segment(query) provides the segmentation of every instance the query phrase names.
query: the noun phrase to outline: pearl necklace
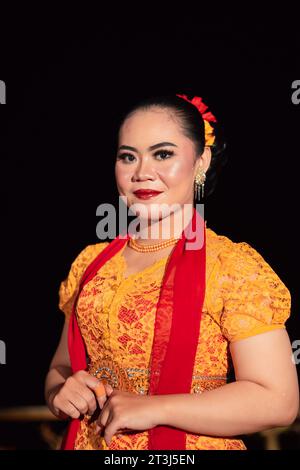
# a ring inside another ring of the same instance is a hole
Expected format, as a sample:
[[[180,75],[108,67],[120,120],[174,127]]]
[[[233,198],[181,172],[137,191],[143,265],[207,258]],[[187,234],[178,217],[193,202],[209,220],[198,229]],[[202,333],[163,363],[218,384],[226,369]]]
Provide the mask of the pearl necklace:
[[[139,244],[136,240],[130,237],[128,245],[136,251],[145,253],[148,252],[153,252],[158,251],[174,244],[179,240],[173,237],[165,241],[150,245],[143,245]]]

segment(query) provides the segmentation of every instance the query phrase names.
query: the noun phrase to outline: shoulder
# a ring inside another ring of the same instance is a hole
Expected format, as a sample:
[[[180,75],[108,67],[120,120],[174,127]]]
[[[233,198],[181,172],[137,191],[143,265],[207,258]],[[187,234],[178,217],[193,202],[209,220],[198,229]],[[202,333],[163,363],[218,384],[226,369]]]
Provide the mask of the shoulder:
[[[278,277],[275,271],[265,258],[262,253],[249,243],[245,241],[234,241],[227,236],[218,234],[211,229],[207,229],[208,248],[210,251],[215,250],[218,254],[218,259],[222,268],[240,277],[247,276],[255,271],[258,274],[264,274],[278,279]]]
[[[68,317],[71,315],[72,305],[79,288],[80,280],[85,270],[92,261],[96,258],[99,253],[105,249],[109,242],[99,242],[101,243],[91,244],[82,249],[71,263],[67,277],[61,281],[59,288],[59,309]]]
[[[96,257],[100,252],[104,250],[109,243],[110,242],[99,242],[101,243],[92,244],[88,245],[80,251],[78,255],[76,256],[71,265],[71,268],[76,269],[76,273],[79,272],[87,267]]]
[[[254,248],[245,242],[236,242],[224,235],[218,233],[211,229],[211,228],[206,227],[206,240],[207,258],[213,263],[219,264],[219,269],[230,268],[238,267],[243,256],[244,253],[246,256],[245,262],[251,262],[251,259],[255,257],[256,253],[258,254]]]
[[[207,247],[209,251],[215,250],[221,253],[222,251],[226,251],[231,248],[234,243],[230,238],[224,235],[218,233],[211,228],[210,227],[206,227],[206,239]]]

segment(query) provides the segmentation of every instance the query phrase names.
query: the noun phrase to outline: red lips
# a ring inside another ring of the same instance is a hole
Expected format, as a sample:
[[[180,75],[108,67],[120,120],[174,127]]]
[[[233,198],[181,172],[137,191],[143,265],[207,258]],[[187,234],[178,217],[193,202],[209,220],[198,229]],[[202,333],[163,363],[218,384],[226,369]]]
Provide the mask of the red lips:
[[[155,196],[161,193],[162,193],[162,191],[158,191],[150,189],[142,189],[134,191],[134,193],[138,198],[143,199],[147,199]]]

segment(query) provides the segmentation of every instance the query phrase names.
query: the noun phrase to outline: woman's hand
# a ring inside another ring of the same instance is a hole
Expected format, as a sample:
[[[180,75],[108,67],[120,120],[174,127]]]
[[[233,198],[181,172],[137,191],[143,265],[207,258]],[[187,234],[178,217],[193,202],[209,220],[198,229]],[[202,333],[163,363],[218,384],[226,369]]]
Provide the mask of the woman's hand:
[[[150,429],[161,423],[161,415],[162,411],[161,404],[158,396],[138,395],[135,393],[126,392],[114,389],[107,400],[97,421],[96,431],[98,432],[105,426],[104,437],[108,447],[114,434],[127,430],[134,430],[141,431]]]
[[[64,419],[68,417],[77,418],[86,413],[92,416],[97,408],[97,402],[101,408],[102,408],[108,397],[113,391],[112,387],[104,382],[90,375],[87,371],[81,370],[67,378],[63,385],[60,386],[58,391],[56,391],[52,402],[55,413],[58,417]]]

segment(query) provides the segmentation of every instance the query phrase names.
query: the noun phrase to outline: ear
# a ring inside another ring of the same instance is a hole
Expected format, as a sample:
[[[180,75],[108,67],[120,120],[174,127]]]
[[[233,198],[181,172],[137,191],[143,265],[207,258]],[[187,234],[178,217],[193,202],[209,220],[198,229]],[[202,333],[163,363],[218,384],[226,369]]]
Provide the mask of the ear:
[[[212,154],[211,152],[211,148],[208,146],[206,146],[201,156],[197,159],[195,171],[195,176],[200,169],[201,169],[205,171],[206,172],[210,166]]]

